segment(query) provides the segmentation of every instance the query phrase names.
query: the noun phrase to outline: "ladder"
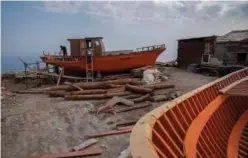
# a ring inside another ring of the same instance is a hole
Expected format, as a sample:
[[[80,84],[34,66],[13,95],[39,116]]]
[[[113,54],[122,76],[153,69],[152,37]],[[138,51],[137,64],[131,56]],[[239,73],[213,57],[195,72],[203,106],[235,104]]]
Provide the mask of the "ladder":
[[[87,53],[85,57],[86,57],[86,81],[89,82],[94,82],[94,76],[93,61],[93,56],[92,54],[90,58],[90,62],[88,65],[88,58]]]

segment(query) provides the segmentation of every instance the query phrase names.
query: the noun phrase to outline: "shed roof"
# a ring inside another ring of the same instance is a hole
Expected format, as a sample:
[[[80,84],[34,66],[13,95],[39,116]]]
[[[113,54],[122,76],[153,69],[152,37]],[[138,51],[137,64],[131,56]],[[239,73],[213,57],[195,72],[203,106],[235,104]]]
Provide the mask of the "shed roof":
[[[178,39],[178,41],[182,41],[191,40],[205,40],[210,39],[218,37],[214,35],[213,36],[209,36],[197,37],[190,38],[182,39]]]
[[[244,30],[234,30],[222,36],[220,36],[217,38],[217,42],[225,42],[234,41],[236,42],[246,40],[248,39],[248,29]]]
[[[87,37],[83,38],[76,38],[66,39],[70,41],[71,40],[86,40],[99,39],[103,39],[103,37]]]

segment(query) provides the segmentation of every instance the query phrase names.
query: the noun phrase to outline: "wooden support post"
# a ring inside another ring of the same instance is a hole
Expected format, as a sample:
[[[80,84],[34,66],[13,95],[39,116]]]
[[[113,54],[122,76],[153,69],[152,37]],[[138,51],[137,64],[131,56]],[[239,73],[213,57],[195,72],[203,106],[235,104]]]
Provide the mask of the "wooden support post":
[[[60,73],[60,75],[57,81],[57,87],[59,85],[61,78],[64,72],[64,68],[63,67]]]
[[[132,128],[128,129],[120,130],[115,130],[107,131],[96,133],[89,134],[86,136],[90,138],[99,137],[111,135],[121,134],[126,133],[130,133],[132,130]]]

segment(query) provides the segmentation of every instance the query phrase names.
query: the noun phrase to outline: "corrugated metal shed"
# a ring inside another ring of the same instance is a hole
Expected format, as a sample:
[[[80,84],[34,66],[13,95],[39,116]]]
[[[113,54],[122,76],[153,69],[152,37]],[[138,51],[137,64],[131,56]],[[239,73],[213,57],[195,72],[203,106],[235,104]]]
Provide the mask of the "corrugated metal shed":
[[[219,36],[217,39],[217,42],[237,42],[241,41],[248,40],[248,29],[244,30],[235,30],[228,33],[223,36]]]

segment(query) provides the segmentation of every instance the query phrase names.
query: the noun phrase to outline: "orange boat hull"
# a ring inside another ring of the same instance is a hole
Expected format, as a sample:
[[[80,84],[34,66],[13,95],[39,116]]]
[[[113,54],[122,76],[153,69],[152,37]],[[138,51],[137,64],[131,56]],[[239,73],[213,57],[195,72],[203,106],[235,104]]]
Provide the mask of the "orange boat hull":
[[[97,56],[93,57],[93,65],[94,71],[109,72],[119,71],[132,69],[150,65],[154,65],[158,56],[166,49],[164,48],[160,48],[162,49],[158,49],[150,51],[135,52],[128,54],[115,55],[101,56]],[[78,70],[85,71],[86,67],[86,61],[85,57],[66,57],[64,58],[60,56],[42,56],[41,58],[45,63],[49,64],[54,65],[68,69]]]

